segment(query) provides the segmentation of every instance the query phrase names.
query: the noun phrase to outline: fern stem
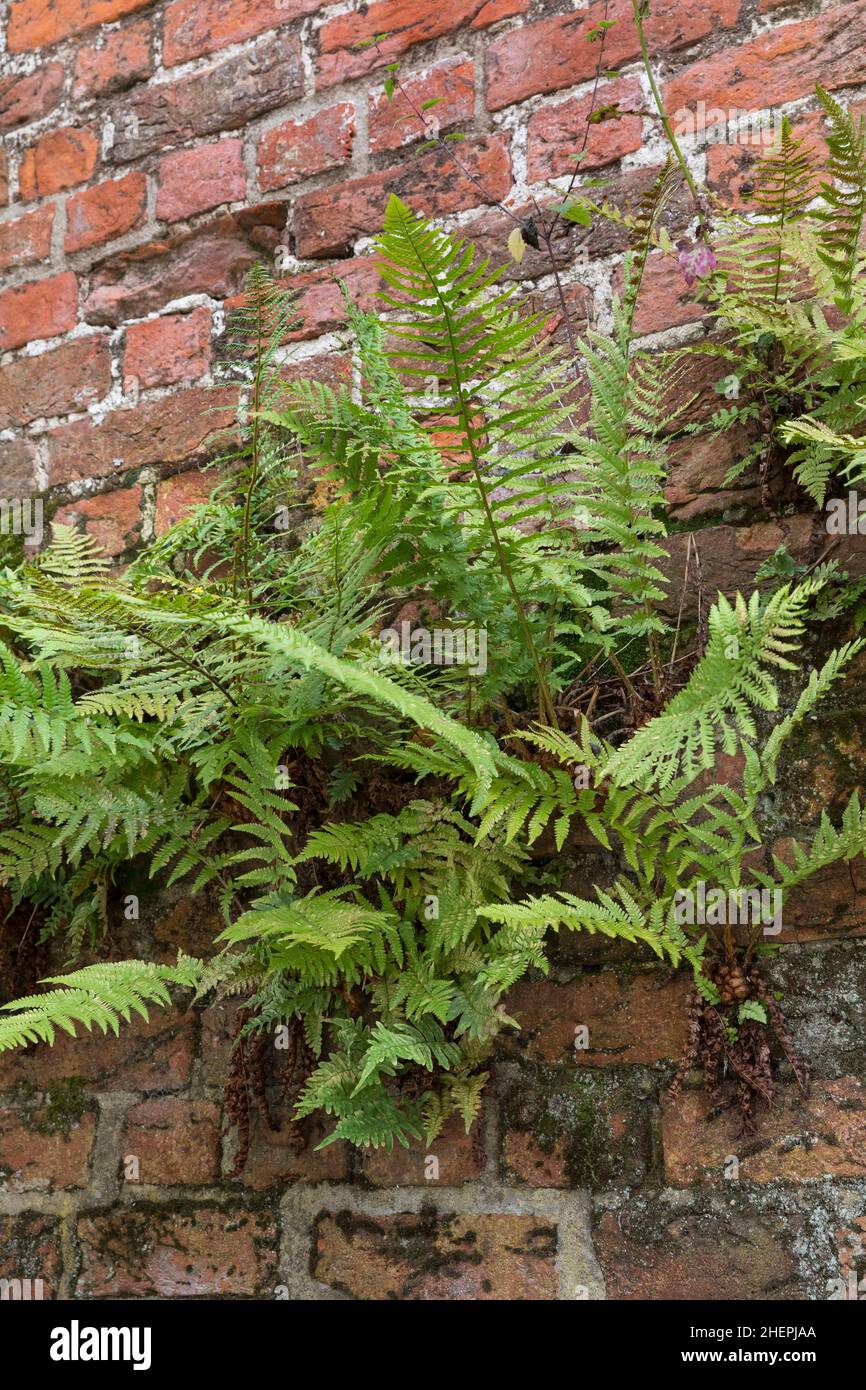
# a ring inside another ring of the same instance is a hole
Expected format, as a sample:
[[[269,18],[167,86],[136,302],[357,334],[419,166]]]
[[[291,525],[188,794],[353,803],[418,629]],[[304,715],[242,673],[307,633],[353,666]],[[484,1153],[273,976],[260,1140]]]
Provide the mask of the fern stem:
[[[253,603],[249,564],[249,551],[252,499],[257,480],[259,459],[260,403],[261,386],[263,371],[263,360],[262,337],[263,333],[262,314],[262,294],[260,290],[256,295],[256,368],[254,381],[252,405],[253,419],[251,451],[251,469],[249,483],[246,494],[242,531],[242,560],[249,613],[253,613]]]
[[[702,224],[705,217],[705,205],[693,176],[683,154],[664,105],[651,63],[643,22],[647,0],[632,0],[633,14],[644,68],[663,128],[683,174]],[[699,235],[702,230],[702,225],[699,229]]]
[[[450,353],[455,372],[458,407],[470,453],[471,465],[500,568],[513,598],[520,628],[536,673],[539,698],[545,718],[552,727],[558,727],[558,722],[538,651],[533,637],[524,605],[516,585],[510,565],[505,554],[494,515],[490,506],[473,429],[466,403],[450,312],[441,295],[437,285],[436,290],[447,325]]]

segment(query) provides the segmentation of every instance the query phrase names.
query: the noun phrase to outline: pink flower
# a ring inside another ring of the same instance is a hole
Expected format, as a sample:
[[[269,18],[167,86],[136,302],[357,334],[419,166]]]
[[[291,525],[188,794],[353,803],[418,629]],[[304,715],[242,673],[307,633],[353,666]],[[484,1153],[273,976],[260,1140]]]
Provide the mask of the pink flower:
[[[717,259],[711,247],[706,242],[700,241],[692,245],[682,244],[679,252],[678,263],[687,284],[690,288],[695,284],[697,280],[709,274],[717,266]]]

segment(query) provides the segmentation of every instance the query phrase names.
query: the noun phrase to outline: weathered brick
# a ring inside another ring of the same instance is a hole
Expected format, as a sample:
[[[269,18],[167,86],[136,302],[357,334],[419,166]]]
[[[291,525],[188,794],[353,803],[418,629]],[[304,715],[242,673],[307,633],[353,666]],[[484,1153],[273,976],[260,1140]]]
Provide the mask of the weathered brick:
[[[702,568],[702,594],[749,592],[754,588],[754,574],[759,565],[784,543],[794,558],[802,561],[809,553],[812,521],[806,514],[735,527],[706,527],[691,539],[697,544]],[[692,579],[684,585],[687,552],[690,533],[681,531],[671,534],[664,543],[669,555],[659,564],[669,581],[668,593],[662,605],[665,611],[676,614],[682,597],[684,614],[695,614],[698,592],[692,563]]]
[[[32,74],[21,76],[10,75],[0,81],[0,132],[43,118],[56,108],[61,98],[66,71],[61,63],[53,62],[42,66]]]
[[[359,258],[333,264],[325,269],[293,275],[286,283],[297,296],[296,305],[301,324],[288,337],[298,340],[314,338],[341,327],[346,321],[345,303],[340,284],[345,284],[354,303],[366,311],[373,308],[379,283],[379,275],[372,258]]]
[[[848,862],[840,861],[821,870],[790,894],[782,912],[783,931],[774,939],[782,942],[825,938],[830,934],[866,934],[866,862],[859,857]],[[817,822],[825,810],[835,821],[840,818],[854,782],[850,773],[846,778],[837,760],[823,756],[823,745],[828,733],[826,722],[812,728],[813,739],[797,756],[786,759],[781,774],[780,790],[787,811],[803,820]],[[793,842],[791,836],[777,838],[772,847],[773,854],[788,864],[793,864]],[[804,848],[809,840],[802,835],[798,841]],[[834,740],[834,753],[838,754],[840,741]]]
[[[831,1175],[843,1178],[866,1178],[866,1085],[861,1078],[850,1076],[834,1080],[814,1082],[809,1099],[804,1099],[796,1087],[777,1088],[771,1110],[759,1109],[756,1134],[739,1139],[729,1111],[710,1119],[708,1099],[703,1091],[686,1092],[675,1102],[664,1105],[662,1127],[666,1179],[673,1186],[688,1186],[697,1182],[726,1183],[730,1180],[730,1158],[739,1160],[739,1181],[762,1183],[777,1181],[805,1182]]]
[[[576,157],[583,147],[583,139],[592,105],[592,96],[588,96],[539,110],[530,117],[527,127],[527,160],[529,181],[536,182],[562,175],[572,175],[577,168]],[[638,114],[626,114],[640,109],[645,104],[639,83],[634,78],[600,87],[595,103],[595,112],[616,107],[621,113],[589,126],[589,136],[579,168],[581,172],[606,165],[642,147],[642,117]]]
[[[567,985],[525,980],[518,982],[509,995],[509,1011],[521,1025],[520,1032],[508,1034],[508,1049],[544,1063],[568,1063],[581,1067],[597,1067],[627,1063],[647,1065],[678,1058],[686,1038],[684,1006],[689,982],[658,971],[620,973],[612,971],[585,974]],[[586,1027],[588,1038],[576,1030]]]
[[[390,1153],[385,1149],[367,1150],[364,1156],[363,1174],[367,1181],[378,1187],[403,1186],[424,1186],[433,1191],[438,1186],[456,1186],[481,1178],[484,1167],[484,1133],[483,1116],[479,1115],[468,1133],[460,1116],[451,1116],[439,1136],[429,1144],[411,1144],[408,1149],[396,1145]]]
[[[289,23],[321,8],[323,0],[174,0],[165,11],[164,60],[166,66],[182,63],[232,44],[239,43],[263,32]]]
[[[287,121],[266,132],[260,140],[257,155],[259,185],[263,191],[283,187],[315,174],[339,167],[351,159],[355,130],[355,109],[351,103],[340,103],[304,119]]]
[[[0,491],[6,499],[13,497],[24,498],[30,496],[35,486],[36,449],[29,440],[16,439],[12,440],[0,440]]]
[[[0,1056],[0,1090],[23,1082],[43,1088],[52,1082],[78,1076],[87,1084],[105,1089],[107,1085],[116,1090],[178,1091],[188,1084],[193,1057],[194,1017],[154,1008],[147,1022],[137,1017],[123,1027],[118,1037],[80,1030],[77,1038],[59,1033],[52,1047],[41,1045]]]
[[[268,1129],[259,1113],[252,1120],[250,1152],[239,1180],[247,1189],[260,1190],[302,1182],[343,1181],[348,1177],[349,1145],[338,1141],[321,1150],[316,1148],[333,1127],[333,1123],[314,1117],[304,1122],[305,1144],[300,1150],[285,1115],[280,1128],[273,1131]]]
[[[361,11],[354,10],[327,21],[319,32],[320,55],[316,67],[317,86],[321,88],[362,75],[394,59],[414,46],[457,31],[465,25],[475,29],[484,28],[504,18],[525,12],[529,6],[529,0],[443,0],[433,6],[426,0],[378,0]],[[379,36],[384,36],[375,47],[370,41]]]
[[[0,270],[45,260],[50,253],[51,235],[55,210],[54,204],[49,204],[14,220],[0,223]]]
[[[137,486],[117,490],[74,502],[58,510],[55,519],[64,524],[74,526],[82,522],[85,530],[107,554],[116,557],[133,548],[140,539],[142,489]]]
[[[8,163],[5,150],[0,149],[0,207],[4,206],[8,203],[9,197],[8,168]]]
[[[159,185],[156,208],[157,218],[169,221],[176,221],[217,206],[244,198],[246,178],[243,160],[243,143],[239,140],[221,140],[214,144],[176,152],[165,157],[159,164]]]
[[[442,133],[472,119],[474,112],[474,62],[461,58],[445,62],[401,78],[400,88],[388,98],[383,88],[369,98],[368,136],[371,153],[394,149],[428,136],[429,132]],[[436,99],[437,104],[422,113],[425,120],[419,120],[418,113],[426,102]]]
[[[201,473],[193,471],[175,475],[160,482],[157,489],[155,524],[155,532],[158,537],[185,517],[192,508],[207,501],[220,476],[214,472]]]
[[[103,23],[110,23],[150,4],[152,0],[12,0],[8,24],[7,41],[9,52],[21,52],[40,48]]]
[[[126,1295],[169,1298],[199,1296],[271,1296],[277,1283],[277,1233],[274,1215],[271,1211],[235,1210],[211,1206],[184,1206],[181,1211],[165,1206],[117,1210],[83,1217],[77,1225],[82,1261],[76,1289],[76,1297],[114,1298]]]
[[[107,157],[113,162],[125,162],[194,138],[239,128],[259,116],[302,95],[303,86],[298,36],[286,33],[263,42],[204,71],[172,81],[140,88],[116,104],[112,114],[116,131],[114,144]]]
[[[417,1214],[399,1214],[372,1218],[345,1211],[323,1215],[317,1223],[312,1269],[315,1278],[360,1300],[549,1300],[557,1298],[558,1278],[556,1269],[557,1233],[555,1225],[533,1215],[497,1214],[467,1215],[436,1211],[432,1206]]]
[[[36,358],[28,357],[19,358],[0,368],[0,429],[25,424],[42,417],[54,417],[86,409],[88,405],[106,395],[110,387],[110,363],[106,337],[99,333],[63,344]]]
[[[90,1157],[96,1135],[96,1115],[88,1108],[72,1123],[62,1126],[54,1121],[50,1109],[37,1108],[24,1112],[14,1109],[0,1110],[0,1190],[15,1192],[60,1190],[85,1187],[88,1182]]]
[[[659,252],[653,252],[647,259],[634,316],[634,328],[637,335],[649,334],[701,320],[708,312],[696,297],[698,286],[688,287],[676,257]],[[622,294],[623,274],[619,268],[614,282],[617,293]]]
[[[144,219],[146,199],[146,178],[143,173],[133,172],[117,180],[105,182],[71,197],[67,202],[67,228],[64,247],[68,253],[92,247],[121,236],[139,224]]]
[[[673,114],[695,110],[702,99],[707,106],[758,112],[811,93],[817,81],[829,89],[856,84],[866,78],[866,14],[860,2],[828,8],[824,13],[799,23],[780,25],[747,42],[696,62],[665,85],[663,94],[666,110]]]
[[[380,230],[389,196],[394,193],[408,201],[414,210],[434,215],[460,210],[487,201],[498,201],[507,196],[511,186],[511,168],[507,144],[501,136],[490,136],[461,146],[461,161],[472,177],[453,167],[447,150],[437,148],[403,165],[300,196],[295,203],[294,226],[298,255],[316,257],[348,254],[356,238]]]
[[[280,366],[280,378],[289,383],[305,380],[312,380],[334,387],[350,385],[352,379],[353,367],[351,356],[347,354],[325,352],[309,357],[289,360]]]
[[[639,1184],[649,1174],[652,1151],[649,1116],[659,1083],[645,1072],[630,1068],[583,1071],[561,1080],[546,1073],[519,1080],[506,1091],[502,1105],[501,1166],[504,1181],[538,1187],[574,1187],[602,1189],[616,1183]]]
[[[206,294],[222,299],[239,291],[246,272],[256,260],[271,259],[286,218],[286,205],[277,203],[257,206],[226,215],[193,231],[176,232],[157,240],[107,258],[90,271],[90,294],[85,304],[85,316],[91,323],[115,325],[158,311],[171,300],[193,294]]]
[[[757,464],[751,467],[726,487],[725,478],[729,469],[744,457],[755,432],[744,426],[735,426],[716,436],[696,436],[683,443],[674,443],[670,452],[670,464],[665,486],[665,496],[672,516],[678,521],[686,521],[715,514],[733,506],[760,506],[761,492],[757,480]]]
[[[25,200],[48,196],[86,181],[91,177],[96,167],[99,155],[99,137],[93,129],[67,127],[45,134],[23,154],[19,167],[19,195]]]
[[[160,1097],[147,1100],[135,1106],[127,1113],[122,1138],[122,1161],[134,1156],[138,1162],[138,1181],[147,1184],[203,1184],[218,1181],[220,1166],[220,1139],[221,1113],[218,1105],[208,1100],[187,1100],[176,1097]]]
[[[712,1210],[679,1213],[662,1199],[644,1199],[601,1214],[594,1231],[595,1250],[604,1275],[608,1300],[794,1300],[807,1297],[792,1246],[798,1231],[798,1218],[787,1216],[782,1231],[777,1213],[759,1214]]]
[[[46,1299],[57,1296],[61,1269],[61,1222],[59,1218],[32,1212],[25,1212],[14,1216],[0,1216],[0,1278],[12,1280],[31,1280],[30,1291],[32,1297],[37,1297],[35,1281],[41,1280],[41,1294]]]
[[[52,486],[81,478],[105,476],[118,471],[155,464],[182,463],[196,455],[204,456],[214,432],[230,424],[234,415],[235,390],[227,389],[217,392],[202,388],[192,388],[165,399],[141,401],[137,406],[111,411],[98,426],[87,419],[60,427],[48,434],[48,463],[49,481]]]
[[[30,341],[57,336],[71,330],[77,321],[78,307],[78,290],[76,276],[69,271],[46,279],[29,283],[0,293],[0,350],[5,351],[19,347]]]
[[[608,7],[600,0],[594,0],[586,9],[542,19],[492,40],[487,51],[487,106],[493,111],[535,95],[554,91],[594,78],[600,49],[587,35],[605,18],[616,22],[607,34],[604,55],[605,67],[615,68],[639,57],[640,49],[629,0],[612,0]],[[651,10],[646,23],[647,40],[652,53],[677,49],[737,23],[741,0],[682,0]]]
[[[210,366],[212,317],[209,309],[200,306],[188,314],[169,315],[129,326],[127,330],[124,369],[125,387],[128,391],[135,380],[140,389],[196,379],[206,374]]]
[[[77,50],[73,89],[76,100],[109,95],[151,77],[153,70],[151,22],[147,19],[136,21],[103,35],[96,43],[84,45]]]

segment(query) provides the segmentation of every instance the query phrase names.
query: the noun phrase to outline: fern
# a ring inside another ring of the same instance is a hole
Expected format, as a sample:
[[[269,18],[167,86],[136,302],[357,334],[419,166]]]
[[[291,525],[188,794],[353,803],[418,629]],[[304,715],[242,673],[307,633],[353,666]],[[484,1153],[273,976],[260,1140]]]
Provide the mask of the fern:
[[[200,962],[181,954],[175,966],[160,966],[140,961],[128,961],[88,966],[63,976],[49,976],[45,982],[61,986],[43,994],[37,994],[0,1006],[0,1052],[39,1041],[53,1043],[58,1029],[74,1037],[78,1025],[92,1032],[95,1027],[118,1034],[121,1020],[129,1022],[134,1012],[147,1020],[149,1005],[169,1006],[171,1002],[170,985],[193,988],[198,977]]]

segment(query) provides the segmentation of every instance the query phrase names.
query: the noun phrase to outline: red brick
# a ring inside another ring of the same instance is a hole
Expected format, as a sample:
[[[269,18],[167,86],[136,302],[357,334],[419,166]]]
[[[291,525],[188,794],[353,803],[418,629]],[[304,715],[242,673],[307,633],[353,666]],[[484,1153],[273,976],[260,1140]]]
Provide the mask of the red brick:
[[[215,471],[204,473],[194,471],[175,475],[160,482],[157,489],[155,525],[155,535],[160,536],[182,519],[197,505],[207,502],[220,477]]]
[[[835,934],[859,936],[865,934],[864,906],[866,902],[866,863],[859,857],[848,862],[842,861],[826,866],[789,896],[782,913],[783,930],[773,939],[778,942],[820,939]],[[817,822],[825,809],[835,822],[850,797],[851,785],[840,784],[839,766],[821,756],[820,746],[826,734],[816,725],[816,747],[787,760],[783,772],[787,806],[791,815],[798,813],[803,821]],[[793,840],[782,836],[772,846],[773,854],[789,865],[793,863]],[[841,739],[834,739],[834,751],[838,752]],[[806,847],[807,839],[800,837],[801,848]]]
[[[123,235],[139,224],[144,219],[146,199],[146,176],[136,171],[118,180],[105,182],[72,197],[67,201],[67,229],[64,249],[69,253],[95,246]]]
[[[64,83],[65,72],[62,64],[54,62],[44,65],[32,74],[24,76],[10,76],[0,81],[0,132],[43,118],[55,109],[60,100]]]
[[[43,260],[49,256],[55,207],[50,204],[14,220],[0,223],[0,270]]]
[[[33,491],[35,483],[36,450],[33,444],[24,439],[0,440],[0,474],[4,494],[8,496],[27,497]]]
[[[665,488],[665,496],[672,516],[681,522],[722,512],[731,505],[760,505],[761,497],[756,477],[756,466],[751,467],[727,488],[724,481],[729,469],[744,456],[756,432],[741,426],[734,426],[717,436],[709,435],[690,437],[687,442],[675,442],[672,446]]]
[[[351,159],[355,130],[355,111],[352,103],[341,103],[317,113],[306,119],[288,121],[268,131],[263,135],[258,148],[258,172],[260,188],[264,191],[289,185],[309,176],[341,166]]]
[[[476,183],[453,165],[448,151],[439,147],[401,166],[300,196],[295,203],[294,224],[297,251],[300,256],[318,257],[348,254],[357,237],[381,230],[388,198],[392,192],[406,199],[413,209],[431,215],[460,210],[487,201],[501,201],[511,189],[511,168],[507,145],[502,136],[491,136],[461,145],[460,160],[481,186],[483,194]]]
[[[804,1099],[796,1087],[778,1088],[770,1111],[759,1106],[754,1139],[737,1139],[738,1130],[729,1111],[709,1120],[709,1104],[704,1091],[685,1092],[676,1103],[667,1103],[663,1111],[662,1128],[666,1179],[673,1186],[688,1186],[697,1182],[726,1183],[725,1163],[732,1156],[739,1159],[739,1180],[758,1183],[785,1181],[801,1183],[832,1176],[847,1178],[866,1178],[866,1083],[854,1076],[814,1082],[809,1099]]]
[[[519,981],[509,996],[509,1011],[521,1025],[521,1031],[510,1036],[509,1048],[544,1063],[568,1063],[582,1067],[634,1064],[646,1065],[678,1058],[686,1039],[684,1006],[689,984],[684,978],[670,978],[659,972],[625,973],[606,972],[586,974],[566,986],[546,981]],[[576,1029],[584,1025],[588,1031],[588,1049],[575,1049]]]
[[[57,1296],[60,1276],[61,1256],[61,1221],[55,1217],[47,1217],[35,1212],[26,1212],[21,1215],[0,1217],[0,1278],[25,1280],[42,1281],[42,1295],[47,1299]]]
[[[551,107],[543,108],[530,117],[527,128],[528,180],[535,182],[562,175],[571,175],[578,167],[576,157],[581,150],[586,126],[593,104],[591,95]],[[639,149],[642,142],[642,116],[635,114],[625,114],[590,125],[585,154],[579,165],[581,172],[603,166]],[[642,109],[644,100],[639,83],[634,78],[600,87],[594,107],[597,113],[607,106],[617,105],[624,114]]]
[[[221,204],[242,199],[245,193],[246,183],[243,161],[243,143],[239,140],[224,140],[211,145],[178,151],[165,157],[159,165],[159,188],[156,207],[157,217],[169,221],[177,221]]]
[[[664,87],[664,100],[667,112],[694,111],[698,101],[727,110],[761,111],[811,93],[817,81],[829,89],[856,84],[866,78],[866,12],[859,2],[829,9],[825,13],[799,23],[780,25],[739,46],[725,50],[688,67]]]
[[[643,275],[634,318],[635,333],[639,336],[698,321],[707,314],[707,308],[696,299],[697,286],[688,287],[676,257],[657,252],[649,255]],[[622,271],[618,270],[614,280],[617,293],[622,294]]]
[[[96,1131],[96,1116],[87,1110],[66,1130],[54,1127],[48,1109],[37,1109],[25,1115],[13,1108],[0,1112],[0,1188],[9,1192],[48,1191],[85,1187],[88,1182],[88,1166]]]
[[[550,1149],[543,1148],[529,1131],[513,1130],[503,1136],[502,1157],[505,1173],[509,1183],[517,1182],[534,1188],[557,1189],[573,1186],[568,1176],[566,1146],[562,1137],[557,1137]]]
[[[5,206],[9,201],[8,168],[7,157],[5,151],[0,148],[0,206]]]
[[[82,478],[107,476],[118,471],[154,464],[180,463],[207,452],[207,443],[213,432],[228,425],[233,418],[236,392],[230,389],[218,392],[202,388],[192,388],[165,399],[140,401],[136,407],[113,410],[98,426],[84,420],[60,427],[48,435],[48,467],[51,486]]]
[[[756,522],[748,526],[706,527],[696,537],[702,566],[704,595],[722,592],[729,596],[737,592],[750,592],[754,586],[754,574],[759,565],[783,544],[798,563],[808,562],[812,520],[804,513],[765,522]],[[670,534],[664,544],[669,556],[659,563],[670,586],[661,608],[676,616],[683,592],[685,596],[683,612],[691,615],[696,609],[698,586],[692,583],[684,587],[684,572],[689,533],[683,531]],[[856,555],[848,555],[844,543],[848,538],[841,537],[843,544],[836,553],[847,570],[859,569]]]
[[[209,309],[200,307],[187,314],[170,315],[130,326],[127,330],[124,363],[125,390],[129,390],[131,382],[136,380],[140,389],[200,378],[208,371],[211,358],[211,337],[212,317]]]
[[[299,39],[295,34],[281,34],[223,61],[207,71],[140,88],[117,102],[111,112],[116,135],[108,159],[122,163],[194,138],[243,127],[255,118],[303,95]]]
[[[287,209],[285,203],[273,203],[235,211],[194,230],[174,231],[162,239],[107,257],[90,272],[91,291],[85,305],[85,318],[94,323],[115,325],[156,312],[172,299],[202,292],[221,299],[238,292],[247,271],[256,260],[271,259],[285,223]]]
[[[611,69],[638,58],[640,53],[630,0],[612,0],[608,8],[601,0],[594,0],[585,10],[545,18],[492,40],[487,52],[487,107],[493,111],[535,95],[554,91],[594,78],[599,56],[599,44],[586,37],[605,17],[617,23],[608,31],[604,52],[604,65]],[[645,25],[650,50],[654,53],[676,49],[738,23],[741,0],[680,0],[676,3],[653,8]]]
[[[373,309],[380,280],[373,258],[357,258],[352,260],[338,262],[323,269],[293,275],[285,282],[297,295],[296,308],[300,318],[300,325],[289,334],[289,339],[299,341],[318,337],[341,327],[346,323],[345,303],[340,282],[346,285],[353,302],[367,312]]]
[[[55,519],[62,524],[74,526],[82,522],[87,533],[109,555],[115,557],[135,547],[140,537],[142,491],[140,487],[131,487],[80,500],[58,510]]]
[[[782,1221],[777,1210],[764,1216],[714,1210],[676,1213],[667,1202],[624,1203],[620,1210],[603,1212],[593,1233],[596,1253],[603,1272],[608,1299],[649,1301],[800,1300],[810,1297],[800,1276],[798,1262],[791,1249],[801,1221],[793,1212]]]
[[[94,172],[99,156],[99,138],[93,130],[67,127],[44,134],[36,144],[24,152],[19,168],[19,188],[21,197],[26,200],[50,195],[88,180]]]
[[[139,1207],[82,1217],[77,1226],[82,1262],[76,1289],[76,1297],[115,1298],[125,1295],[167,1298],[191,1296],[270,1297],[279,1281],[276,1267],[278,1238],[275,1217],[271,1211],[233,1210],[212,1206],[184,1206],[183,1211],[164,1206],[148,1208]]]
[[[440,133],[450,130],[460,123],[470,121],[474,114],[474,65],[471,60],[456,59],[401,78],[401,90],[395,90],[390,100],[383,89],[369,99],[369,148],[373,152],[397,148],[420,139],[428,138],[429,132]],[[438,98],[435,106],[423,112],[423,102]],[[419,120],[417,111],[421,111],[425,121]]]
[[[501,1168],[503,1180],[509,1185],[589,1188],[600,1191],[615,1183],[639,1184],[647,1178],[651,1151],[650,1118],[656,1087],[641,1068],[619,1068],[546,1071],[543,1079],[529,1071],[503,1094],[501,1110]]]
[[[290,360],[282,365],[279,373],[282,380],[291,383],[303,380],[313,380],[334,387],[351,385],[353,369],[351,356],[325,352],[309,357]]]
[[[292,1130],[284,1118],[280,1128],[270,1132],[259,1113],[253,1119],[250,1152],[240,1179],[244,1187],[255,1191],[303,1182],[344,1181],[349,1177],[349,1146],[342,1142],[336,1142],[320,1150],[318,1146],[334,1126],[320,1117],[304,1121],[305,1144],[299,1151]]]
[[[51,278],[23,285],[0,294],[0,351],[14,349],[30,341],[57,336],[72,329],[77,321],[78,293],[76,277],[70,272],[64,272]]]
[[[405,1186],[420,1186],[435,1190],[437,1185],[456,1186],[479,1179],[483,1175],[484,1161],[483,1117],[479,1116],[467,1134],[461,1117],[452,1115],[439,1136],[429,1144],[413,1144],[407,1149],[397,1145],[390,1153],[385,1148],[365,1151],[363,1173],[367,1181],[378,1187]],[[438,1177],[428,1177],[430,1156],[438,1161]]]
[[[484,28],[504,18],[526,12],[530,0],[495,0],[491,3],[480,0],[443,0],[433,5],[427,0],[379,0],[361,11],[355,10],[327,21],[319,32],[320,55],[316,70],[317,87],[321,88],[362,75],[392,60],[412,47],[455,32],[467,24],[474,29]],[[385,36],[378,46],[357,47],[380,35]]]
[[[470,1215],[442,1213],[429,1209],[416,1214],[387,1215],[373,1218],[344,1211],[333,1215],[326,1213],[318,1220],[312,1270],[315,1278],[360,1300],[488,1301],[493,1300],[539,1301],[557,1298],[557,1226],[534,1215],[498,1214]]]
[[[82,46],[77,52],[73,90],[74,97],[79,100],[111,94],[150,77],[153,71],[151,22],[146,19],[133,22],[114,31],[110,31],[93,44]]]
[[[193,1059],[194,1039],[194,1017],[190,1014],[181,1015],[174,1011],[154,1008],[146,1022],[136,1015],[131,1023],[122,1025],[119,1036],[92,1033],[79,1029],[76,1039],[59,1032],[53,1046],[39,1045],[0,1056],[0,1090],[23,1082],[43,1088],[56,1081],[78,1076],[87,1084],[103,1089],[151,1091],[178,1091],[188,1084]]]
[[[85,338],[74,340],[39,356],[19,358],[0,368],[0,429],[21,425],[42,417],[54,417],[86,409],[88,405],[106,395],[110,388],[110,365],[107,340],[103,335],[95,334]]]
[[[324,0],[174,0],[165,11],[164,62],[167,66],[182,63],[232,44],[238,43],[312,13],[323,6]]]
[[[147,1184],[203,1184],[219,1180],[221,1112],[218,1105],[208,1100],[186,1100],[176,1097],[160,1097],[147,1100],[132,1108],[127,1114],[122,1139],[122,1159],[133,1156],[138,1160],[138,1181]]]
[[[13,0],[9,16],[7,42],[9,52],[20,52],[40,48],[103,23],[110,23],[150,4],[153,0]]]

